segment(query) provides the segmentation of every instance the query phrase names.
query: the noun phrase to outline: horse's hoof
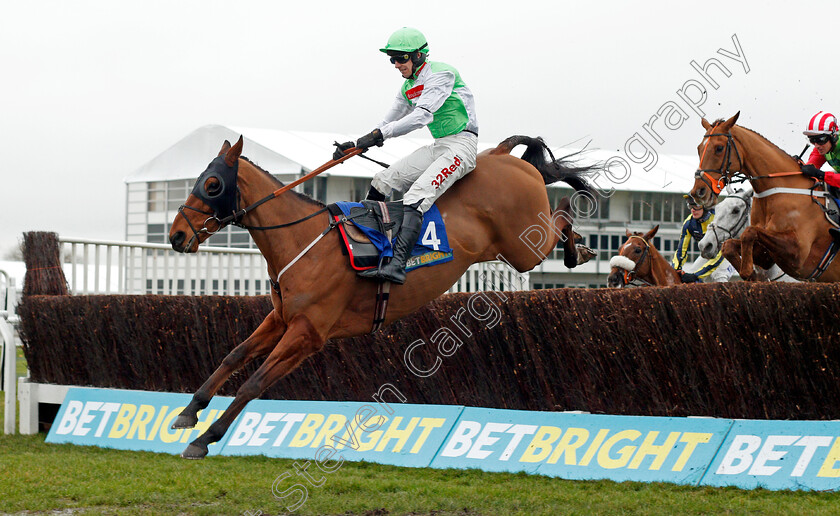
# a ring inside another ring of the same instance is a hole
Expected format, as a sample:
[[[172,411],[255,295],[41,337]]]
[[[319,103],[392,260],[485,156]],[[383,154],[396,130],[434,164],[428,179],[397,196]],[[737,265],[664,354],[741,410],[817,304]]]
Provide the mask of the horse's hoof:
[[[181,458],[195,460],[202,459],[206,456],[208,452],[208,448],[202,445],[198,445],[191,443],[181,454]]]
[[[196,425],[198,420],[197,416],[191,416],[180,414],[176,419],[172,425],[170,429],[188,429],[192,428]]]

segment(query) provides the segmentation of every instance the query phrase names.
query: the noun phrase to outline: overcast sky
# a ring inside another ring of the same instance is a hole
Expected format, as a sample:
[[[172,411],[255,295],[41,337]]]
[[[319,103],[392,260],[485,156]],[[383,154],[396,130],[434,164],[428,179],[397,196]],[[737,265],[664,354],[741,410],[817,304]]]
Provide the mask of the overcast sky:
[[[0,179],[0,255],[14,247],[24,231],[47,230],[68,236],[124,239],[125,176],[198,127],[211,123],[279,129],[365,133],[381,118],[401,85],[401,78],[378,50],[396,28],[407,25],[420,29],[429,40],[430,58],[454,65],[475,94],[482,141],[496,141],[512,134],[542,135],[553,147],[591,139],[593,146],[623,155],[626,142],[638,132],[657,154],[693,154],[703,134],[698,115],[679,94],[700,98],[691,81],[708,84],[690,64],[704,65],[715,57],[730,75],[711,64],[708,72],[719,88],[707,88],[705,103],[697,108],[711,120],[741,111],[740,124],[756,130],[791,153],[801,151],[806,139],[800,134],[809,117],[819,109],[840,112],[840,70],[835,63],[840,5],[836,0],[796,4],[782,1],[624,2],[616,1],[472,2],[426,0],[420,3],[242,1],[0,1],[0,107]],[[661,120],[651,125],[663,142],[656,141],[642,126],[664,107],[681,119],[675,105],[688,117],[677,129],[665,129]]]

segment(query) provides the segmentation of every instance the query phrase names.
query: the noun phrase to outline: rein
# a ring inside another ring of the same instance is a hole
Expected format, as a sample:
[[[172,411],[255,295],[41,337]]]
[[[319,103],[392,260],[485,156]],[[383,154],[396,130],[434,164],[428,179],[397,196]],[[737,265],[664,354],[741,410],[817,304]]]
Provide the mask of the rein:
[[[240,221],[248,213],[265,203],[275,198],[298,185],[339,164],[354,156],[361,154],[365,150],[360,148],[353,148],[338,160],[332,160],[293,182],[285,185],[263,198],[242,209],[236,211],[230,215],[220,219],[218,214],[182,204],[178,210],[179,214],[184,217],[193,234],[186,247],[191,247],[192,243],[203,233],[211,236],[229,224],[251,230],[265,230],[278,229],[292,226],[314,217],[326,211],[327,207],[292,222],[270,226],[249,226]],[[202,228],[197,230],[184,213],[185,208],[208,216],[205,220]],[[208,228],[208,222],[212,222],[214,229]],[[241,198],[237,185],[237,198]]]
[[[716,136],[726,136],[727,140],[724,160],[718,169],[697,169],[695,173],[695,178],[700,180],[707,184],[716,195],[719,195],[724,187],[728,184],[765,179],[798,175],[802,175],[802,171],[796,171],[773,173],[765,175],[749,177],[742,169],[744,165],[737,146],[734,142],[734,136],[730,133],[723,133],[713,134],[711,133],[717,125],[716,123],[710,130],[709,134],[704,135],[704,139]],[[730,170],[732,153],[733,147],[738,160],[739,166],[739,170],[734,172]],[[707,139],[700,161],[702,165],[710,140]],[[710,174],[710,172],[716,173],[720,176],[716,181]],[[773,193],[794,193],[788,192],[778,191]],[[759,198],[764,196],[755,195]]]

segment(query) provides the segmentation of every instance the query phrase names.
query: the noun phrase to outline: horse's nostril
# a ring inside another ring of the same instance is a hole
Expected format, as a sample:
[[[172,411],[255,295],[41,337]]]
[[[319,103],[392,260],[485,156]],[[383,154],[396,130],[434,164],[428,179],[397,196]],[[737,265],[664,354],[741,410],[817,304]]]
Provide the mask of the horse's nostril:
[[[170,237],[170,243],[175,247],[179,247],[183,244],[185,237],[185,233],[182,231],[178,231]]]

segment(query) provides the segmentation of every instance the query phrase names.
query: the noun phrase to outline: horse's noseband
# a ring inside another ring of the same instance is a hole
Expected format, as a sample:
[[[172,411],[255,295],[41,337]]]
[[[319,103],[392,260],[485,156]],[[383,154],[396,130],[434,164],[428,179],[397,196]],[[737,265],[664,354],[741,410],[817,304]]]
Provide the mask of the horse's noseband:
[[[626,285],[636,280],[636,273],[638,272],[639,268],[644,262],[648,255],[648,251],[650,246],[646,239],[641,236],[637,235],[632,235],[628,237],[628,241],[632,238],[637,238],[641,240],[644,244],[644,249],[641,256],[638,261],[635,262],[635,267],[633,271],[625,270],[624,273],[624,281]]]
[[[238,159],[232,167],[226,164],[224,156],[218,156],[209,164],[207,168],[197,179],[191,193],[209,207],[213,211],[206,211],[184,204],[179,207],[178,212],[183,216],[193,233],[192,237],[186,247],[188,249],[200,234],[214,235],[230,223],[237,223],[238,188],[237,184],[238,168]],[[197,230],[184,212],[185,208],[207,216],[201,228]],[[215,179],[214,185],[217,186],[210,191],[207,190],[207,184],[211,179]]]
[[[719,168],[715,169],[702,169],[698,168],[695,173],[695,179],[699,179],[709,186],[715,195],[719,195],[724,187],[733,180],[730,176],[737,173],[742,173],[743,163],[733,137],[732,133],[719,133],[715,134],[710,132],[702,137],[705,139],[717,136],[725,136],[727,140],[724,157]],[[731,167],[732,149],[734,148],[738,161],[739,170],[733,173]],[[701,158],[700,166],[702,165],[710,140],[707,140]],[[719,174],[720,176],[716,181],[710,174],[710,172]],[[711,130],[714,130],[714,125]]]

